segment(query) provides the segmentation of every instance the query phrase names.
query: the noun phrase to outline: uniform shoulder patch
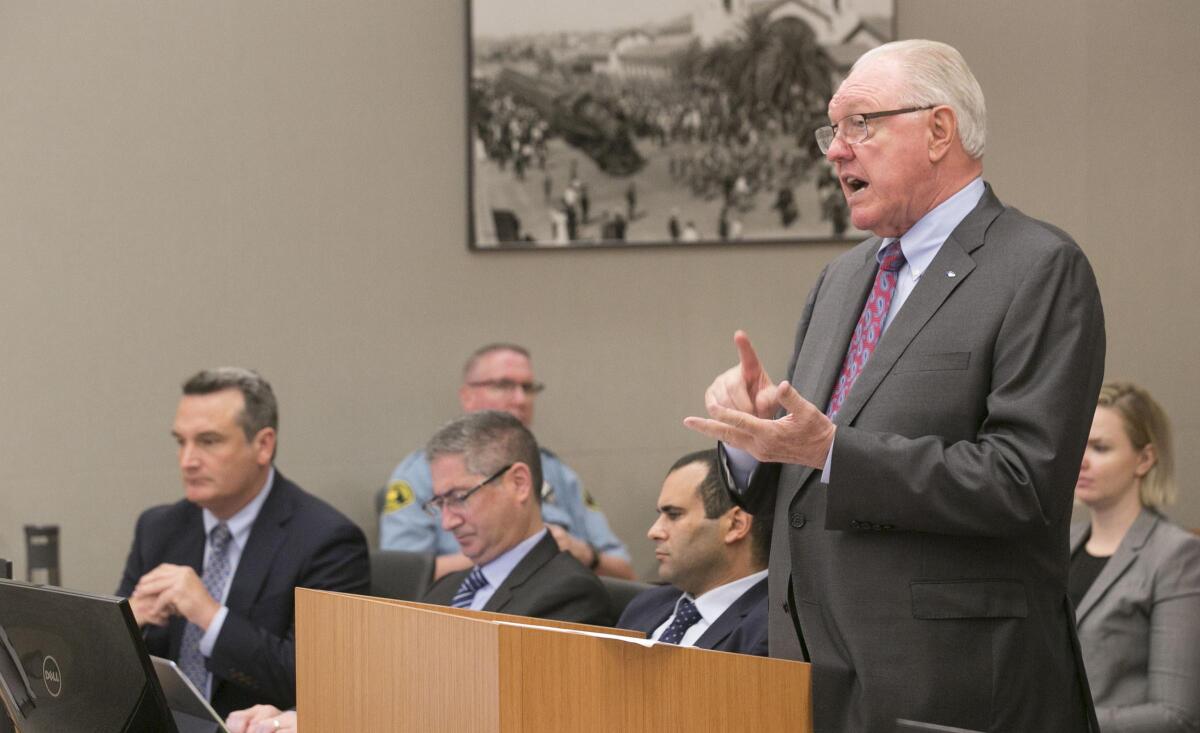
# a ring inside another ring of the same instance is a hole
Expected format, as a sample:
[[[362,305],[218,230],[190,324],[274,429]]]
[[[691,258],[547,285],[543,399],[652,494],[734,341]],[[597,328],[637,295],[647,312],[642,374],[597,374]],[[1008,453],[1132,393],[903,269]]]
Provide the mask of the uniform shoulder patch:
[[[600,509],[596,501],[589,491],[585,489],[583,492],[583,497],[585,506],[590,509],[596,510]]]
[[[402,480],[393,480],[387,486],[383,510],[384,513],[390,513],[401,509],[413,503],[414,499],[414,493],[409,483]]]

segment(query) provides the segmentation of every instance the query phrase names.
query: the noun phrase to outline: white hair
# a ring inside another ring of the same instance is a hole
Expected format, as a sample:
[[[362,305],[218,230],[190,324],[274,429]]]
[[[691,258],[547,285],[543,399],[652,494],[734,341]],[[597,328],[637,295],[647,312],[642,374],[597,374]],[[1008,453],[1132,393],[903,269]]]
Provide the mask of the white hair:
[[[960,53],[953,47],[937,41],[915,39],[887,43],[867,51],[855,62],[852,72],[860,67],[886,58],[898,62],[902,68],[905,84],[900,105],[918,107],[942,105],[951,106],[957,117],[959,138],[966,153],[977,160],[983,156],[986,140],[986,108],[982,89]]]

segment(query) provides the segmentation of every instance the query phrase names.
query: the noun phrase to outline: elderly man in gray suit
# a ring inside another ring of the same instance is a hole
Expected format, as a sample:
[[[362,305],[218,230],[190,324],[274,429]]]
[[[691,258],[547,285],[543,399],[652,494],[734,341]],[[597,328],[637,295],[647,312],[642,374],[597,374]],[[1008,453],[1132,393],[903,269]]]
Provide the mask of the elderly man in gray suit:
[[[981,177],[986,121],[982,91],[958,51],[942,43],[906,41],[881,46],[860,58],[829,104],[830,125],[817,131],[818,143],[835,170],[856,227],[877,235],[837,258],[820,274],[803,310],[786,381],[771,381],[743,331],[734,335],[741,362],[715,379],[704,397],[709,418],[687,417],[685,425],[722,441],[739,498],[753,511],[774,507],[774,527],[769,569],[770,655],[812,661],[814,724],[818,731],[892,731],[909,723],[988,731],[1086,731],[1096,725],[1067,597],[1068,534],[1073,488],[1103,372],[1105,337],[1099,294],[1089,262],[1066,233],[1002,204]]]

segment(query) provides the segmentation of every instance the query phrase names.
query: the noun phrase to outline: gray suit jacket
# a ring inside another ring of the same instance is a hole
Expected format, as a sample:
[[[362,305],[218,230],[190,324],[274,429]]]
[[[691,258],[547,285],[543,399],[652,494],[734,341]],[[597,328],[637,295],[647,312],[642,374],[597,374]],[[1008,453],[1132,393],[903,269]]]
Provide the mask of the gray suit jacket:
[[[1200,538],[1172,524],[1151,510],[1144,509],[1084,596],[1076,613],[1080,642],[1099,721],[1104,733],[1144,731],[1200,731]],[[1084,523],[1072,527],[1071,548],[1073,553],[1090,535],[1090,524]]]
[[[772,656],[812,660],[815,725],[818,731],[892,731],[897,718],[988,731],[1083,731],[1092,716],[1067,595],[1068,535],[1073,489],[1103,373],[1105,345],[1103,316],[1094,276],[1084,255],[1066,233],[1002,205],[988,187],[979,204],[949,236],[881,340],[839,412],[828,487],[820,483],[820,471],[793,465],[763,464],[755,471],[745,498],[752,508],[775,507],[769,582],[769,637]],[[822,410],[827,406],[854,328],[875,277],[879,238],[871,238],[835,260],[824,269],[805,306],[787,374],[800,393]]]

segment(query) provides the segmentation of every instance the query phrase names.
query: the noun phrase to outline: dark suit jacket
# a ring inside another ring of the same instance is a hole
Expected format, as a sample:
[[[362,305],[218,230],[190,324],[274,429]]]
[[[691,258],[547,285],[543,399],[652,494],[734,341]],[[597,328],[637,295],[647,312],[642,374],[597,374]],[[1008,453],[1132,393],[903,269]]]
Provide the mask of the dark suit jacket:
[[[767,627],[767,580],[763,579],[745,592],[696,640],[694,646],[706,649],[766,656],[768,652]],[[649,636],[672,615],[677,601],[684,591],[668,585],[649,589],[636,596],[625,609],[616,625],[620,628],[642,631]]]
[[[548,532],[517,564],[481,610],[515,615],[599,625],[612,625],[609,595],[597,577],[568,553],[560,552],[554,538]],[[463,570],[443,576],[427,592],[421,601],[432,604],[449,605],[470,570]]]
[[[220,714],[266,702],[285,709],[295,706],[294,588],[305,587],[366,594],[370,588],[367,545],[362,531],[336,509],[299,488],[276,471],[274,484],[253,525],[231,584],[225,605],[230,608],[207,664],[213,679],[212,706]],[[205,536],[201,509],[185,500],[151,508],[140,516],[117,596],[129,596],[141,576],[163,563],[191,566],[202,575]],[[144,634],[149,653],[177,660],[186,620],[175,616],[166,627],[145,627]]]
[[[1103,315],[1093,272],[1083,253],[1066,233],[1003,205],[988,187],[976,208],[953,230],[879,342],[837,416],[829,486],[820,483],[821,471],[794,465],[764,464],[753,474],[746,498],[753,508],[774,507],[768,608],[771,655],[813,661],[814,714],[817,731],[891,731],[897,718],[988,731],[1081,731],[1093,721],[1067,594],[1068,536],[1073,490],[1103,374],[1105,346]],[[787,379],[820,410],[827,407],[853,331],[874,280],[879,239],[873,237],[836,259],[823,270],[803,309]]]
[[[1144,508],[1083,598],[1076,613],[1081,646],[1099,721],[1105,733],[1128,731],[1200,731],[1200,539],[1151,510]],[[1078,549],[1090,535],[1088,522],[1072,527],[1071,551]]]

